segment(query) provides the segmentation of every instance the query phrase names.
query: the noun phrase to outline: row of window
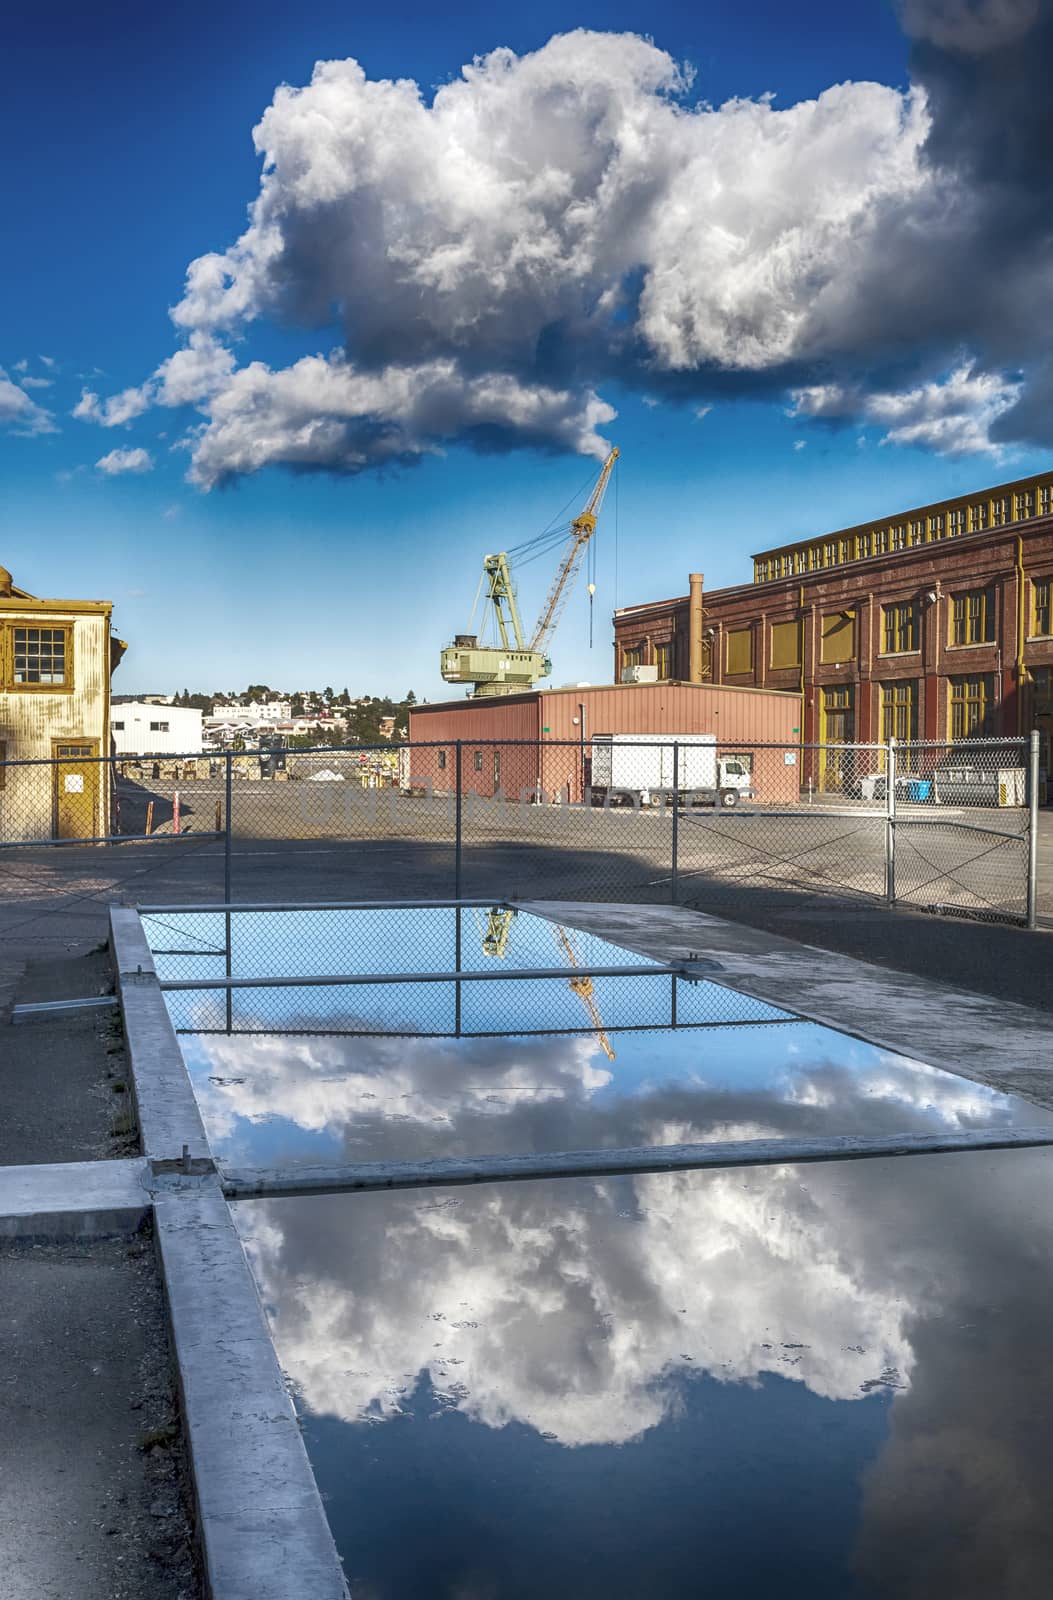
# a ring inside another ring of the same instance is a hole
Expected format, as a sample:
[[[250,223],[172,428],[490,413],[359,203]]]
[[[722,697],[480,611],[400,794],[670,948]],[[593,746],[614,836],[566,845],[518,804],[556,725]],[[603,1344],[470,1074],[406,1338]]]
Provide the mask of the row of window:
[[[162,732],[166,733],[170,731],[170,725],[168,721],[150,721],[149,726],[150,732]],[[115,720],[111,721],[112,731],[124,731],[126,725],[124,720]]]
[[[950,647],[989,643],[995,639],[995,592],[989,587],[951,595],[948,611],[947,643]],[[882,606],[880,654],[905,654],[921,649],[921,605],[914,599]],[[855,655],[855,612],[843,611],[822,617],[819,661],[825,666],[851,661]],[[769,666],[774,670],[795,668],[800,666],[800,625],[796,620],[775,622],[771,625]],[[1029,638],[1053,637],[1053,579],[1047,577],[1030,582]],[[749,674],[753,669],[753,629],[732,629],[726,633],[725,670],[729,676]],[[673,647],[670,640],[652,644],[652,658],[659,680],[673,677]],[[621,656],[622,668],[645,664],[644,644],[624,647]]]
[[[1002,526],[1053,513],[1053,482],[1009,494],[980,498],[968,504],[943,510],[920,513],[913,517],[884,523],[853,533],[813,542],[755,562],[755,583],[797,576],[850,562]]]
[[[987,735],[992,732],[992,719],[996,704],[994,677],[991,673],[950,677],[949,681],[948,732],[951,741]],[[883,683],[881,687],[880,740],[885,741],[893,737],[899,742],[915,741],[919,736],[920,687],[917,678]],[[824,689],[822,740],[831,743],[850,743],[856,739],[853,685],[839,685]],[[1049,668],[1039,670],[1049,676]],[[1036,683],[1036,694],[1042,692]]]
[[[953,594],[948,610],[947,643],[950,648],[993,642],[995,635],[995,593],[990,587]],[[914,599],[882,606],[880,654],[909,654],[921,648],[921,605]],[[852,660],[855,653],[855,613],[839,612],[822,617],[819,660],[826,666]],[[770,665],[772,669],[797,667],[800,663],[800,628],[796,621],[774,623],[771,628]],[[1053,580],[1046,578],[1031,583],[1031,612],[1029,637],[1050,637],[1053,630]],[[729,630],[726,647],[726,671],[730,676],[752,672],[753,629]]]

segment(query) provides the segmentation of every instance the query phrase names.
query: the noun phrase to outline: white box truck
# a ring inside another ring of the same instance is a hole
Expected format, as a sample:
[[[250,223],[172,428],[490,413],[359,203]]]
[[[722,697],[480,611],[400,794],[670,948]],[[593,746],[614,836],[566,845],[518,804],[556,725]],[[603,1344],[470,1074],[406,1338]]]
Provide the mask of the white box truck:
[[[592,736],[591,783],[593,805],[603,805],[623,801],[641,805],[668,803],[674,792],[674,741],[677,748],[676,788],[681,804],[709,804],[732,808],[742,800],[756,797],[748,764],[740,755],[718,756],[714,734],[687,734],[672,736],[649,734],[613,734]]]

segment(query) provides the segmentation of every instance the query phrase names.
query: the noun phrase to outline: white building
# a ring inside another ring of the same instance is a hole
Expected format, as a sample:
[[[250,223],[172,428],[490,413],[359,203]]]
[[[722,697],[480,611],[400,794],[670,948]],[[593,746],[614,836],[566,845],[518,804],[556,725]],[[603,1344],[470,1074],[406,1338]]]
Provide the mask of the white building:
[[[199,752],[202,747],[202,712],[198,709],[139,701],[130,701],[111,706],[111,733],[116,754],[129,756],[190,754]]]

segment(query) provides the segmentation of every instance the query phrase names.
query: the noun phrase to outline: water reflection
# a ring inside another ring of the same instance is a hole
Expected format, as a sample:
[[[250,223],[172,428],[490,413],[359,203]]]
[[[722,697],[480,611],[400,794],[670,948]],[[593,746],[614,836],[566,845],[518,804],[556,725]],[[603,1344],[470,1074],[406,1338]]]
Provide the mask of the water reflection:
[[[1029,1597],[1043,1595],[1052,1552],[1045,1505],[1051,1486],[1044,1423],[1053,1397],[1044,1341],[1053,1302],[1053,1155],[1015,1152],[815,1168],[552,1183],[248,1205],[238,1208],[282,1358],[308,1414],[307,1439],[351,1577],[367,1596],[501,1595],[694,1596],[701,1591],[735,1595]]]
[[[217,1154],[241,1161],[381,1160],[620,1147],[787,1135],[943,1131],[1051,1121],[1050,1112],[809,1023],[783,1028],[630,1033],[617,1035],[617,1060],[610,1061],[594,1035],[462,1039],[247,1036],[186,1038],[183,1047]]]

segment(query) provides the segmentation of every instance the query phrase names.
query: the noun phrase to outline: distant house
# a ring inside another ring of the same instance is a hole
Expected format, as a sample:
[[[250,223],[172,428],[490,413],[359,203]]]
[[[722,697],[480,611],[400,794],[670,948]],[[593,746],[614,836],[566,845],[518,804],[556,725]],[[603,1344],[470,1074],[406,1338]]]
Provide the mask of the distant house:
[[[140,756],[190,754],[199,752],[202,747],[202,714],[200,710],[147,700],[116,703],[111,708],[110,726],[115,754]]]
[[[127,646],[111,632],[112,603],[98,600],[40,599],[13,585],[10,573],[0,566],[0,837],[11,840],[39,840],[106,837],[111,831],[111,785],[105,764],[83,759],[110,755],[110,682]],[[53,764],[38,766],[3,765],[42,758]]]

